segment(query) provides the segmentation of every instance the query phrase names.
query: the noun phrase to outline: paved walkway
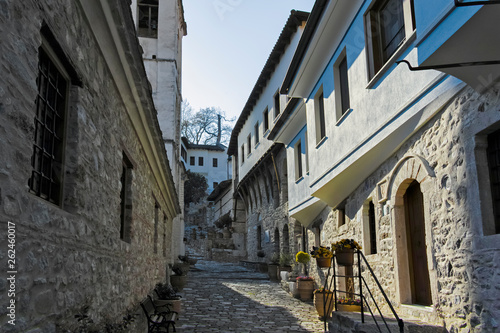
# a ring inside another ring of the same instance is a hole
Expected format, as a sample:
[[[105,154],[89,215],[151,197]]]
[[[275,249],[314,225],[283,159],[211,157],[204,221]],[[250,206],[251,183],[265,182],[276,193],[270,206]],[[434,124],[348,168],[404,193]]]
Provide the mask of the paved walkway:
[[[278,333],[285,332],[311,332],[316,333],[323,332],[323,323],[319,319],[312,302],[304,302],[294,298],[282,289],[278,283],[269,282],[267,274],[251,271],[239,265],[200,260],[196,265],[191,267],[186,288],[180,293],[183,297],[181,314],[176,324],[177,332],[203,333],[208,332],[233,333],[268,332]]]

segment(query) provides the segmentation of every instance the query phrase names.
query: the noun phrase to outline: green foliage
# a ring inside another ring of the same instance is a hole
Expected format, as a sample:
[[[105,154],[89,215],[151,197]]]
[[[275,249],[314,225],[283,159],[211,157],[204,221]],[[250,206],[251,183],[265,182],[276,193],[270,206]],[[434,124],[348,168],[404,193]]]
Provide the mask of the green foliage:
[[[207,179],[202,175],[198,173],[191,172],[190,170],[186,170],[186,177],[187,179],[184,184],[184,205],[187,206],[191,203],[198,203],[202,199],[207,196],[207,192],[208,186]]]
[[[290,266],[293,258],[293,256],[289,253],[282,252],[280,255],[279,260],[279,265],[282,266]]]

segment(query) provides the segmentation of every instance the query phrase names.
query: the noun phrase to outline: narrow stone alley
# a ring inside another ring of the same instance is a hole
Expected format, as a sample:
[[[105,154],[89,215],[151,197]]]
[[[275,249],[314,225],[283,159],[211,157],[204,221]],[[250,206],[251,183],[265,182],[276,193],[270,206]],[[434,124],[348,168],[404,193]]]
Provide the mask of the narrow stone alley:
[[[294,298],[282,289],[278,283],[269,281],[267,274],[255,272],[236,264],[222,263],[200,260],[196,265],[191,267],[188,277],[188,282],[182,293],[182,311],[176,325],[177,332],[216,332],[225,333],[268,332],[278,333],[283,332],[323,332],[323,322],[319,320],[312,301],[304,302]]]

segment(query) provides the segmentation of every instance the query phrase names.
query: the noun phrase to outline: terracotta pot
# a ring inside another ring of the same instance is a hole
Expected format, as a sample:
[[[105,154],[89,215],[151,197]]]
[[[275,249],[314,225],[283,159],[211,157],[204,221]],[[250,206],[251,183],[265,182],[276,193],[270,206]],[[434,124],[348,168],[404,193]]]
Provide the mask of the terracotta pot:
[[[354,261],[354,249],[345,249],[341,250],[336,250],[335,252],[337,264],[341,266],[352,266]]]
[[[341,304],[337,304],[337,311],[352,312],[360,312],[361,310],[361,306],[359,305],[351,305]]]
[[[327,268],[331,267],[331,263],[332,259],[330,258],[316,258],[316,262],[318,267],[323,268]]]
[[[325,293],[318,293],[314,294],[314,304],[319,316],[324,317],[326,311],[326,317],[330,317],[332,312],[334,308],[334,303],[333,294],[332,292],[329,292]]]
[[[298,282],[297,280],[299,295],[300,293],[300,299],[303,300],[311,300],[313,296],[314,286],[314,281],[303,281],[299,280]]]
[[[176,292],[179,292],[183,290],[187,282],[187,276],[185,275],[171,275],[170,278],[170,282],[173,288]]]

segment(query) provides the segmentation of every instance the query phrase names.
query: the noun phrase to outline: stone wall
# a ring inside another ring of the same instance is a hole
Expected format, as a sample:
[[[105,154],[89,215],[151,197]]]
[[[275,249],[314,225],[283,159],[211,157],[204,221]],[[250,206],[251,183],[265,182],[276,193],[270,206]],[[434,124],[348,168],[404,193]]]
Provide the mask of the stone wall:
[[[10,287],[6,282],[4,268],[0,282],[0,332],[56,332],[56,326],[69,327],[77,323],[74,317],[85,306],[89,306],[89,314],[96,323],[104,321],[119,321],[128,311],[137,312],[140,300],[145,297],[157,282],[166,280],[167,257],[172,241],[163,217],[174,218],[169,210],[167,186],[156,178],[129,115],[131,101],[120,93],[78,1],[45,0],[41,1],[3,1],[0,5],[1,59],[2,83],[0,87],[0,153],[2,161],[0,168],[0,215],[1,241],[0,258],[6,265],[6,241],[7,221],[15,222],[16,238],[15,249],[16,263],[15,300],[15,326],[7,323],[7,292]],[[38,50],[42,42],[41,28],[45,21],[67,59],[81,78],[82,84],[70,87],[65,140],[64,189],[62,205],[56,206],[30,193],[27,184],[32,171],[31,160],[33,149],[35,102],[37,96]],[[120,240],[120,202],[122,159],[125,152],[133,164],[131,193],[132,217],[130,243]],[[134,42],[134,30],[128,4],[113,0],[109,5],[115,9],[114,20],[122,19],[118,30]],[[134,77],[139,87],[148,87],[138,46],[133,44],[127,55],[128,60],[136,59]],[[141,88],[137,90],[145,111],[155,117],[151,96],[142,95]],[[166,155],[162,144],[153,148],[166,162]],[[162,137],[153,122],[150,127],[154,137]],[[155,234],[155,214],[160,217]],[[145,318],[138,318],[138,323],[145,324]],[[155,213],[155,203],[160,207]]]
[[[500,297],[500,255],[500,234],[488,234],[485,219],[492,209],[482,202],[490,189],[482,185],[479,179],[488,172],[478,151],[482,137],[498,127],[500,119],[500,98],[498,86],[481,95],[466,87],[414,135],[409,139],[347,198],[345,207],[346,225],[338,226],[338,211],[327,208],[321,216],[321,244],[327,245],[342,238],[353,238],[364,245],[363,253],[369,253],[366,235],[366,206],[369,199],[375,203],[377,253],[367,255],[367,259],[402,318],[415,318],[439,325],[444,325],[449,332],[496,332],[500,329],[498,301]],[[407,295],[403,264],[406,253],[401,240],[404,236],[401,227],[403,222],[401,202],[404,191],[412,179],[419,182],[423,195],[427,256],[433,306],[402,305],[412,302],[404,301]],[[324,271],[318,270],[312,260],[310,270],[320,284],[324,283]],[[309,248],[315,243],[314,230],[308,230]],[[372,291],[376,290],[372,279],[367,279]],[[380,293],[376,292],[377,301],[382,299]]]

